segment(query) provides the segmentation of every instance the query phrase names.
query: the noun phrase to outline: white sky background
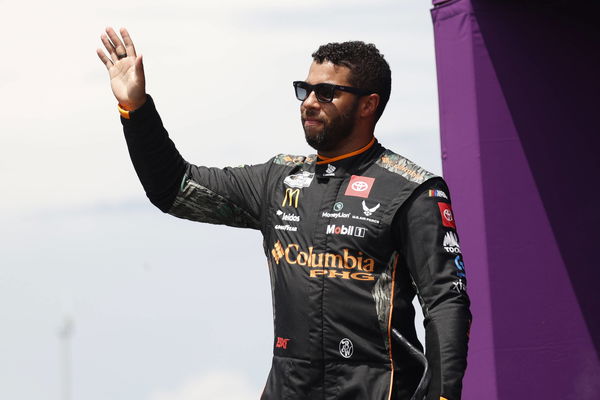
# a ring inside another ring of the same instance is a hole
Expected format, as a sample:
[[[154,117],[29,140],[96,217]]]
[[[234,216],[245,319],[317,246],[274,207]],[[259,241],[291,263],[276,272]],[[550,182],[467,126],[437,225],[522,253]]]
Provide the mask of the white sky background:
[[[305,154],[313,152],[304,142],[299,116],[299,102],[294,98],[291,81],[306,78],[311,54],[322,43],[357,39],[375,43],[392,66],[392,97],[375,133],[382,143],[436,173],[441,173],[433,34],[428,0],[314,1],[229,0],[219,2],[134,0],[107,5],[97,2],[67,0],[11,2],[0,0],[0,34],[3,39],[0,67],[0,181],[3,187],[0,202],[0,398],[19,400],[60,399],[59,347],[58,330],[64,316],[70,314],[76,323],[72,340],[74,400],[131,399],[151,400],[258,399],[271,363],[272,325],[269,280],[260,237],[257,232],[185,222],[162,214],[147,201],[129,160],[106,70],[95,54],[104,26],[127,27],[144,58],[148,92],[152,94],[171,136],[186,159],[197,164],[220,166],[263,162],[278,152]]]

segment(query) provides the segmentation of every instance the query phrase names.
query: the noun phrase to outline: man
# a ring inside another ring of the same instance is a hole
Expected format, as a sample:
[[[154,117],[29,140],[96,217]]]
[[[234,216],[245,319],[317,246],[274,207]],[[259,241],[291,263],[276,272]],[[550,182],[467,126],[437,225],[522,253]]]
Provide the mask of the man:
[[[421,350],[415,331],[412,299],[418,294],[425,315],[427,356],[433,374],[426,399],[460,399],[462,377],[466,366],[467,336],[471,317],[462,260],[447,188],[444,181],[380,145],[374,137],[374,128],[389,98],[391,82],[390,67],[375,47],[361,42],[329,43],[316,50],[306,81],[294,81],[295,95],[301,102],[301,118],[307,142],[319,153],[309,156],[278,155],[265,164],[221,169],[195,166],[184,161],[169,138],[145,86],[142,63],[125,28],[120,31],[122,39],[109,27],[101,39],[109,55],[98,49],[98,55],[109,71],[113,93],[118,101],[128,147],[135,168],[150,201],[163,211],[184,219],[262,230],[271,279],[275,327],[273,365],[261,399],[322,399],[357,400],[409,399],[417,386],[422,372],[417,363],[391,337],[394,328]]]

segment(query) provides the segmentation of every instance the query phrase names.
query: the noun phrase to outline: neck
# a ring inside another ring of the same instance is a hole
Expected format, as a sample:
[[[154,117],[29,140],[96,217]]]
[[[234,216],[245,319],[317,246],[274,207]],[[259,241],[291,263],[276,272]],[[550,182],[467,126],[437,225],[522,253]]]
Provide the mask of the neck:
[[[327,153],[319,152],[318,155],[321,160],[316,163],[327,163],[354,156],[362,153],[371,148],[375,141],[375,137],[371,136],[366,143],[360,145],[348,146],[348,151],[336,151],[334,154],[336,155],[328,155]]]

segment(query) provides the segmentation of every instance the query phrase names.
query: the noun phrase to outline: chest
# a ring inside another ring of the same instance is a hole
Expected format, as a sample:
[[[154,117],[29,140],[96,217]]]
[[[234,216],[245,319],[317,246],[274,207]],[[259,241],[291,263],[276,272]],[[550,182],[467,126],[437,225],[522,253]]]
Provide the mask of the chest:
[[[284,249],[289,245],[298,246],[298,251],[317,253],[329,253],[342,255],[346,252],[356,258],[370,259],[387,258],[387,254],[393,246],[391,235],[391,224],[399,203],[393,181],[368,170],[359,175],[350,174],[339,177],[320,177],[309,171],[301,171],[283,177],[276,183],[269,202],[267,221],[268,243],[281,243]]]

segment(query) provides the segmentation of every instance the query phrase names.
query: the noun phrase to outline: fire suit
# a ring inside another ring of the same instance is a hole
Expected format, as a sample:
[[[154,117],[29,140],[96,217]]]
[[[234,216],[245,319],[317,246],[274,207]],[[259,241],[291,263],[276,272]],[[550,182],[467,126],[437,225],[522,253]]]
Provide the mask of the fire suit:
[[[270,274],[274,321],[273,357],[271,370],[261,400],[305,400],[409,399],[421,376],[420,366],[391,339],[391,328],[395,328],[417,347],[422,349],[415,332],[412,300],[416,294],[421,302],[425,318],[427,356],[433,373],[427,399],[460,400],[461,383],[466,365],[468,333],[471,318],[464,268],[447,186],[443,180],[382,146],[375,140],[356,152],[332,159],[309,156],[278,155],[263,164],[222,169],[197,166],[184,161],[169,138],[152,100],[149,96],[143,107],[122,118],[127,145],[136,171],[151,202],[164,212],[191,220],[261,230]]]

